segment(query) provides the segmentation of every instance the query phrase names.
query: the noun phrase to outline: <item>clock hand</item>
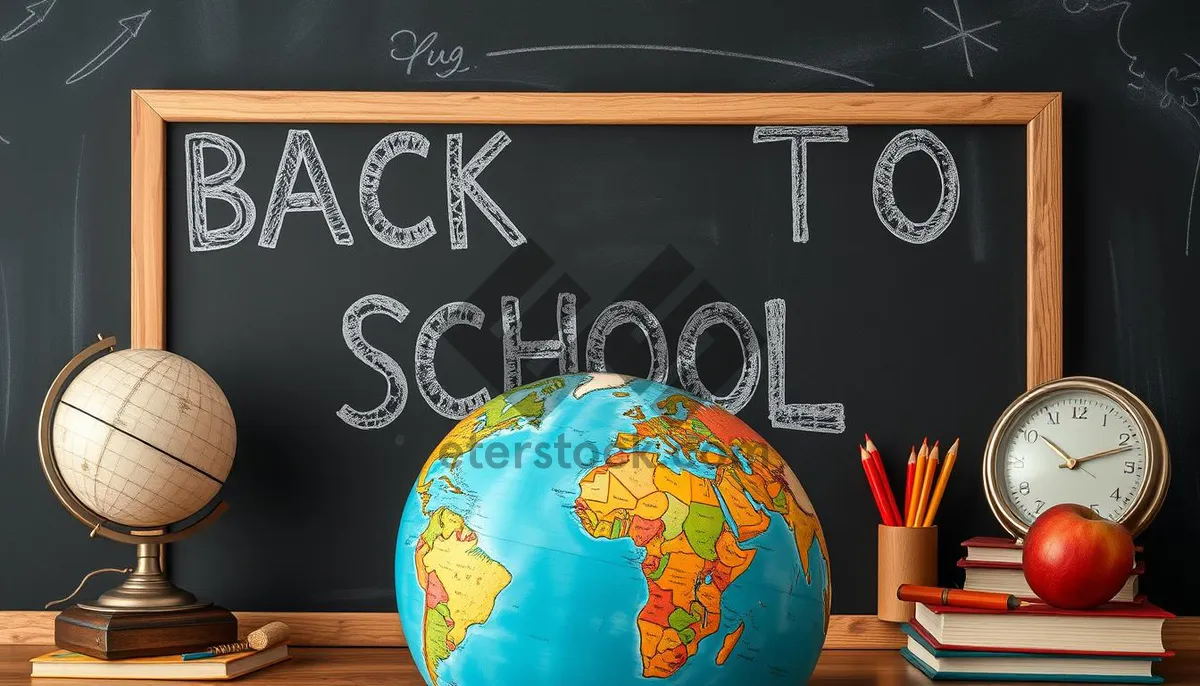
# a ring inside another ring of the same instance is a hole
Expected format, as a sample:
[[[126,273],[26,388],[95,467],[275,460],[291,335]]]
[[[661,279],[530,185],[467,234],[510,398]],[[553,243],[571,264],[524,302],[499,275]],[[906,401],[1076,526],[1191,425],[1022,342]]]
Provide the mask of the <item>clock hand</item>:
[[[1121,453],[1127,451],[1132,450],[1134,446],[1123,446],[1089,455],[1084,457],[1073,459],[1076,464]],[[1060,469],[1066,465],[1059,465]]]
[[[1060,458],[1064,460],[1065,464],[1059,466],[1060,468],[1064,467],[1070,469],[1075,469],[1076,460],[1070,456],[1058,446],[1044,435],[1039,434],[1039,436]]]

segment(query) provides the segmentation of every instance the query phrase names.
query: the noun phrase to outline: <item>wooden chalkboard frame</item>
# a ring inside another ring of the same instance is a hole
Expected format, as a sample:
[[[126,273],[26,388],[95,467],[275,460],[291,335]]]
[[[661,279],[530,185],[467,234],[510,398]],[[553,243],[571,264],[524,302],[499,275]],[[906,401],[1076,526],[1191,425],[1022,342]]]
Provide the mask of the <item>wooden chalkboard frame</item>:
[[[131,341],[133,347],[164,348],[166,339],[166,127],[169,122],[272,123],[630,125],[801,125],[805,124],[1018,125],[1026,127],[1027,198],[1027,383],[1030,387],[1062,376],[1062,102],[1061,93],[902,93],[820,94],[798,93],[500,93],[134,90],[131,94]],[[244,624],[280,619],[291,623],[297,642],[324,645],[405,645],[396,613],[238,613]],[[904,644],[897,627],[868,616],[843,615],[831,618],[826,648],[893,648]]]

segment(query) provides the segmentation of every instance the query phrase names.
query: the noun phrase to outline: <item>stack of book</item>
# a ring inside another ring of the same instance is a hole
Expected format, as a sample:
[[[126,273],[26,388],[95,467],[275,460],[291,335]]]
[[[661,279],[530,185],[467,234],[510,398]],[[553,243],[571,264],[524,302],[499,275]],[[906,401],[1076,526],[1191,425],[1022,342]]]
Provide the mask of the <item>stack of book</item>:
[[[984,537],[975,537],[963,543],[967,555],[958,561],[958,566],[964,570],[965,576],[963,588],[967,590],[986,591],[1010,594],[1025,600],[1036,600],[1036,596],[1029,587],[1022,570],[1022,548],[1012,539]],[[1138,578],[1144,573],[1144,564],[1137,559],[1125,585],[1113,599],[1117,602],[1133,602],[1138,595]],[[1134,550],[1138,556],[1143,550],[1139,547]]]
[[[914,619],[903,629],[909,638],[902,655],[931,679],[1002,681],[1066,681],[1112,683],[1162,683],[1152,670],[1153,664],[1171,655],[1162,642],[1163,624],[1171,615],[1135,593],[1142,566],[1139,562],[1115,602],[1087,611],[1060,610],[1038,602],[1010,612],[917,604]],[[973,539],[965,544],[968,554],[959,564],[967,573],[966,589],[1010,594],[1036,601],[1021,572],[1021,550],[1013,541],[1004,539]]]

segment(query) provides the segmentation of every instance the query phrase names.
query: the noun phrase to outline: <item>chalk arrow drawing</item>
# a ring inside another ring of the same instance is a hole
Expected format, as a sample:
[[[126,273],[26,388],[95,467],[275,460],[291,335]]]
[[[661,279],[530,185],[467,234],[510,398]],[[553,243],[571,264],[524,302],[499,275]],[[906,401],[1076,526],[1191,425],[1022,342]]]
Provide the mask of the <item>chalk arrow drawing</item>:
[[[0,41],[6,42],[16,38],[43,22],[57,0],[41,0],[25,6],[29,15],[19,24],[0,37]]]
[[[72,84],[85,78],[102,66],[118,52],[131,40],[136,37],[146,18],[152,10],[148,10],[142,13],[121,19],[119,23],[122,27],[122,33],[91,60],[66,80],[66,84]]]

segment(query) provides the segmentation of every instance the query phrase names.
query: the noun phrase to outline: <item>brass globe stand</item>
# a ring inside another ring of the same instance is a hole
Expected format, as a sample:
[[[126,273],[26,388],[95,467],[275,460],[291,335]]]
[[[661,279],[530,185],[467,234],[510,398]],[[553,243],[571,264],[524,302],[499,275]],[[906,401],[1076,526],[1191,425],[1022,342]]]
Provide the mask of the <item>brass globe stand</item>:
[[[91,529],[90,535],[137,545],[137,565],[121,585],[102,594],[95,602],[77,604],[60,613],[55,621],[55,643],[59,647],[102,659],[116,659],[188,652],[235,641],[237,632],[236,618],[229,611],[208,603],[199,602],[195,596],[170,582],[162,566],[162,545],[189,536],[213,523],[229,506],[220,502],[200,519],[176,530],[163,528],[123,530],[89,509],[68,488],[55,460],[52,436],[54,411],[65,384],[79,368],[96,356],[115,350],[116,338],[107,336],[76,354],[59,373],[48,390],[40,413],[38,443],[42,468],[53,491],[65,508]]]

